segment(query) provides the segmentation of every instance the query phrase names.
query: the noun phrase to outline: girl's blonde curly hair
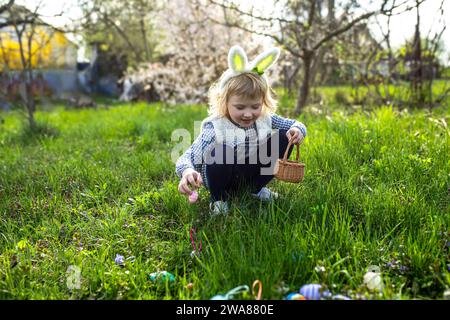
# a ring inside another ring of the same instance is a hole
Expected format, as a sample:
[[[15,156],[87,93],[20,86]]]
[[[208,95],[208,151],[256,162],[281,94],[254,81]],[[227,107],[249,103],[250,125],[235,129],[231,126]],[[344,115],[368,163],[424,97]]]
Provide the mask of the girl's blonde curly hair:
[[[268,113],[275,113],[277,106],[277,102],[275,98],[275,93],[269,84],[264,74],[261,76],[252,72],[245,72],[233,77],[227,81],[222,90],[220,87],[220,80],[214,83],[211,87],[208,94],[209,100],[209,107],[208,114],[211,116],[220,116],[229,117],[227,105],[229,98],[234,95],[248,99],[257,99],[262,98],[263,103],[262,114]]]

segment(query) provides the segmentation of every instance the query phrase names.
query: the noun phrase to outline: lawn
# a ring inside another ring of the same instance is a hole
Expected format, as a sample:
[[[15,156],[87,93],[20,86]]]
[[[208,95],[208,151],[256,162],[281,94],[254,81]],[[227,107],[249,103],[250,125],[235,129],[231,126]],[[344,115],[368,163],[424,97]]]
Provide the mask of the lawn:
[[[174,129],[184,128],[194,135],[194,121],[203,119],[207,114],[205,106],[169,106],[139,103],[114,105],[97,109],[71,110],[61,107],[37,113],[41,133],[32,136],[25,128],[17,111],[0,114],[0,207],[0,299],[209,299],[241,285],[250,285],[258,278],[263,284],[262,299],[281,299],[308,283],[318,283],[335,294],[343,294],[355,299],[442,299],[445,291],[450,289],[449,132],[449,114],[448,105],[432,111],[394,111],[387,106],[368,111],[330,111],[323,113],[309,109],[298,118],[308,127],[308,136],[301,148],[301,159],[306,165],[305,179],[300,185],[274,181],[269,186],[281,194],[280,199],[271,204],[261,203],[245,195],[233,201],[229,216],[212,218],[208,215],[209,193],[204,189],[200,189],[200,201],[192,206],[177,191],[178,180],[171,157],[172,150],[178,142],[170,139]],[[370,265],[379,266],[384,286],[382,292],[369,290],[362,280]],[[190,230],[195,227],[203,248],[199,256],[191,256]],[[167,271],[174,275],[174,281],[154,282],[149,276],[156,271]],[[79,273],[79,282],[70,282],[74,269]],[[235,298],[253,299],[249,293]]]

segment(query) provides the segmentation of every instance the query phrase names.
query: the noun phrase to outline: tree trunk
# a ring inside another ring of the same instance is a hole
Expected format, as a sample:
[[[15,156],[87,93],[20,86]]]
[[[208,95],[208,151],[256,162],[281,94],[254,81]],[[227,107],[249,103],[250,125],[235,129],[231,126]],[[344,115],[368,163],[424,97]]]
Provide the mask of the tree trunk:
[[[303,110],[306,105],[309,93],[310,86],[310,82],[311,76],[310,78],[312,60],[313,56],[313,52],[305,52],[305,53],[302,59],[303,63],[303,78],[302,83],[299,89],[297,99],[297,104],[294,113],[297,117]]]
[[[140,26],[143,40],[144,44],[145,54],[146,62],[149,62],[150,60],[150,55],[148,43],[146,31],[146,28],[144,18],[142,15],[140,18]]]
[[[28,40],[28,61],[25,55],[25,50],[23,44],[23,39],[22,37],[26,26],[24,26],[22,30],[19,30],[18,26],[14,25],[19,44],[19,49],[22,66],[21,77],[20,77],[23,82],[19,84],[19,86],[24,85],[24,90],[20,93],[26,109],[28,116],[29,125],[31,130],[35,132],[36,124],[34,116],[35,108],[35,104],[32,89],[32,77],[31,46],[32,34]]]
[[[299,62],[291,73],[289,70],[289,67],[285,67],[284,70],[284,87],[289,97],[292,97],[292,90],[295,83],[296,78],[301,66]]]
[[[423,73],[422,52],[421,48],[420,25],[420,16],[419,11],[420,1],[416,0],[416,16],[417,22],[415,28],[414,40],[413,44],[412,53],[412,66],[413,64],[412,73],[412,91],[414,99],[414,104],[419,107],[423,107],[425,102],[423,90]]]
[[[36,109],[36,106],[33,93],[33,76],[31,68],[31,64],[27,71],[29,77],[25,76],[26,86],[25,85],[26,91],[26,104],[28,112],[28,118],[30,126],[30,128],[34,131],[36,128],[36,123],[34,118],[34,114]]]
[[[28,115],[28,119],[31,131],[33,131],[34,132],[36,128],[36,124],[34,116],[35,106],[34,100],[33,96],[29,94],[29,87],[32,87],[27,84],[27,97],[28,101],[26,102],[27,106]]]
[[[32,77],[26,69],[21,72],[19,87],[19,92],[24,106],[31,131],[35,131],[36,127],[36,124],[34,116],[35,108],[35,103],[32,90]]]
[[[319,72],[321,74],[325,73],[324,66],[325,66],[324,62],[324,58],[326,51],[329,51],[330,49],[328,45],[327,45],[320,47],[315,55],[314,60],[311,61],[310,76],[310,86],[315,87],[316,83],[316,76]],[[323,84],[323,81],[319,83]]]

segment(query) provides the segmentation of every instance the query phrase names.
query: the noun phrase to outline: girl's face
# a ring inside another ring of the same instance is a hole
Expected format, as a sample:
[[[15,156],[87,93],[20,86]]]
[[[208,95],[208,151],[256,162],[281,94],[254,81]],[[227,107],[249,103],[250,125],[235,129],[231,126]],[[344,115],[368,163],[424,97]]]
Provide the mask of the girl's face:
[[[227,108],[229,116],[232,120],[238,124],[243,127],[248,127],[252,125],[261,114],[262,110],[263,101],[262,97],[258,99],[253,99],[247,98],[240,96],[233,95],[229,97],[227,104]]]

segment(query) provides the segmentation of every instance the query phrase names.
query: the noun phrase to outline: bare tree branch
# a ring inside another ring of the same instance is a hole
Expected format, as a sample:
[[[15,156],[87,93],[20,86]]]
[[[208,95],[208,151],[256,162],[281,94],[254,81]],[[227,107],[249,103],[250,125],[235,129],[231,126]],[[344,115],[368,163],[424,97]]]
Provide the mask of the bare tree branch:
[[[314,51],[321,47],[323,44],[335,37],[347,31],[353,27],[357,23],[367,19],[375,14],[377,12],[369,12],[355,19],[343,27],[336,30],[328,34],[312,47],[313,52]]]
[[[9,2],[1,6],[0,7],[0,14],[8,10],[9,10],[14,3],[14,0],[9,0]]]
[[[240,9],[235,5],[227,5],[222,2],[220,2],[213,0],[208,0],[210,3],[220,7],[227,10],[231,10],[239,14],[240,15],[246,16],[251,18],[254,19],[267,22],[271,22],[276,21],[289,24],[294,22],[295,24],[296,20],[290,20],[278,17],[267,17],[256,15],[252,13],[247,12]]]
[[[253,10],[249,11],[245,11],[232,4],[228,4],[222,1],[214,0],[209,0],[209,3],[234,12],[238,13],[243,16],[268,24],[272,27],[275,23],[279,23],[279,31],[267,31],[271,28],[257,28],[248,26],[243,23],[237,23],[233,21],[225,21],[227,26],[238,28],[254,34],[265,36],[274,39],[276,43],[288,51],[293,56],[302,60],[303,64],[303,81],[301,90],[299,90],[299,101],[296,109],[296,113],[300,112],[304,105],[309,91],[310,80],[314,77],[314,72],[317,68],[317,59],[322,59],[323,55],[317,56],[317,51],[325,44],[335,38],[351,29],[352,27],[378,13],[385,10],[388,0],[383,0],[380,10],[376,10],[363,14],[347,23],[343,26],[336,29],[328,20],[328,23],[322,23],[321,16],[323,10],[320,2],[310,0],[302,2],[287,2],[286,8],[294,18],[291,19],[279,18],[275,16],[269,17],[264,17],[254,14]],[[340,18],[344,21],[349,17],[349,11],[353,3],[349,2]],[[222,22],[215,21],[217,24]]]
[[[383,14],[384,15],[394,16],[397,15],[410,11],[416,8],[416,5],[407,6],[406,8],[396,13],[392,12],[396,9],[399,8],[411,0],[405,0],[397,5],[393,4],[389,9],[385,9],[385,7],[387,4],[388,0],[384,0],[383,4],[379,13]],[[418,1],[419,5],[428,0],[420,0]]]

